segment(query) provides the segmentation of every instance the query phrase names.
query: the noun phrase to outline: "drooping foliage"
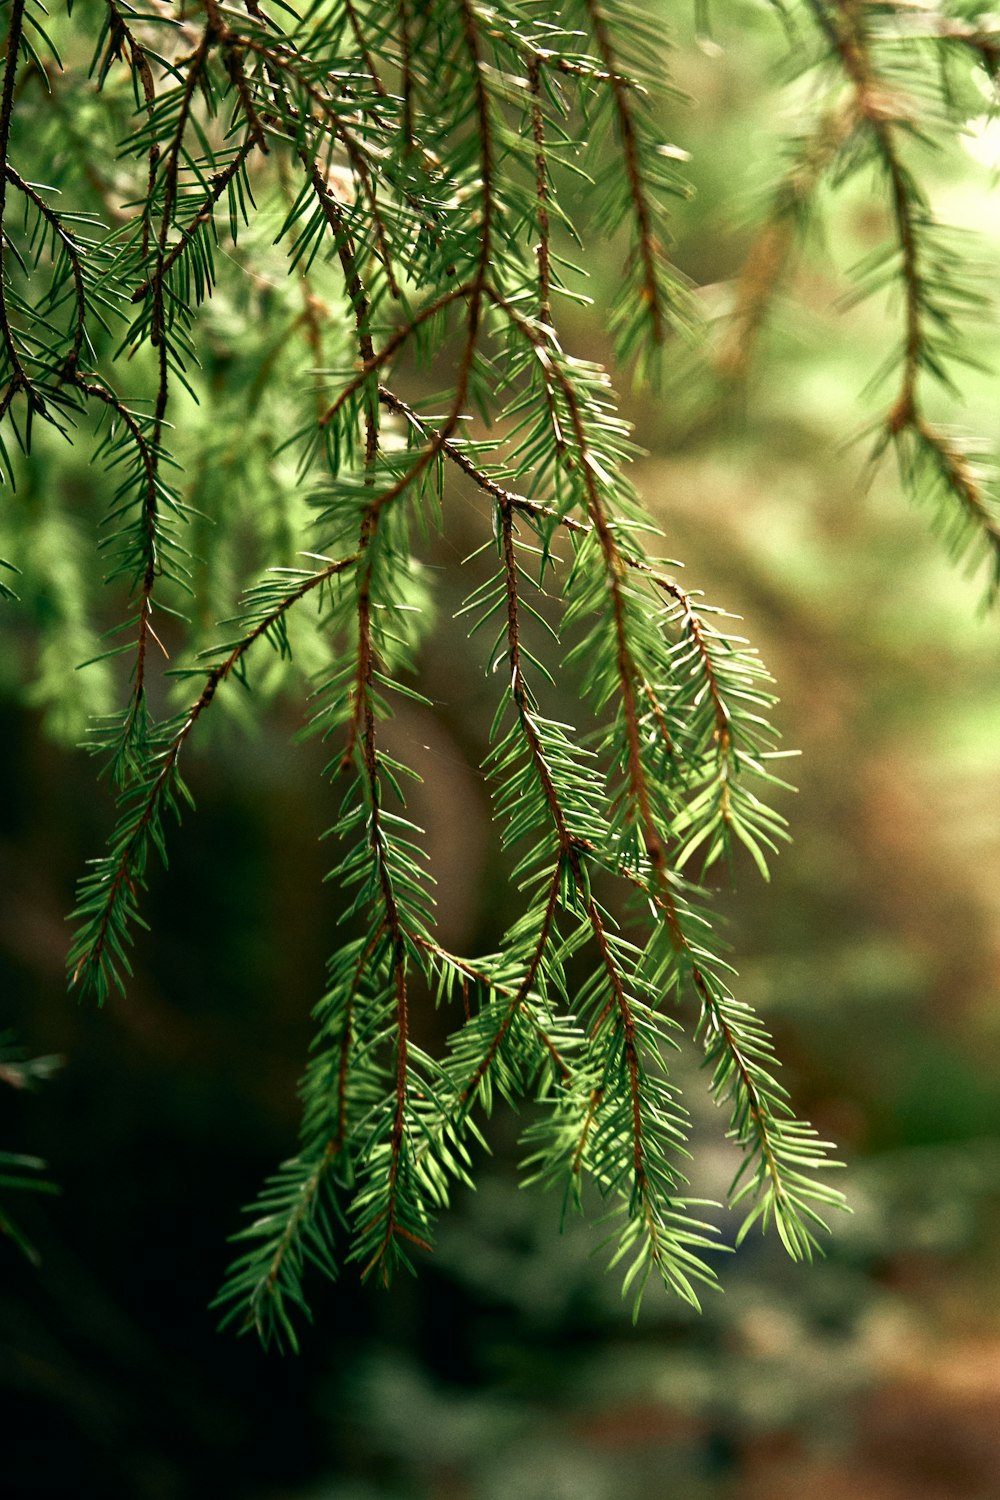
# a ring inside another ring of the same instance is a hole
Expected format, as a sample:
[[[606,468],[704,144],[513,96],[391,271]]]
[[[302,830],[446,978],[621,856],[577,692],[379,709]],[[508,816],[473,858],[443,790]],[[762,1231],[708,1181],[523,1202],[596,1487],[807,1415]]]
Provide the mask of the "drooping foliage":
[[[841,1195],[822,1178],[828,1148],[791,1109],[768,1037],[720,956],[700,872],[744,847],[762,873],[787,831],[767,797],[779,786],[770,676],[727,616],[682,587],[627,476],[636,447],[605,370],[566,347],[560,311],[581,298],[572,245],[602,232],[621,244],[622,278],[607,318],[624,368],[657,383],[700,319],[696,290],[670,265],[668,212],[685,198],[684,150],[660,137],[667,60],[661,18],[617,1],[319,0],[313,5],[110,1],[49,16],[37,0],[6,0],[0,132],[3,277],[0,295],[0,464],[12,487],[49,431],[79,446],[102,471],[105,598],[88,621],[55,612],[100,712],[89,738],[118,792],[118,824],[81,883],[68,969],[74,991],[102,1002],[126,984],[148,876],[189,802],[181,760],[215,698],[262,682],[268,647],[306,692],[306,732],[323,740],[340,926],[303,1081],[299,1147],[261,1190],[219,1300],[224,1322],[294,1345],[309,1267],[334,1276],[345,1259],[384,1282],[428,1247],[454,1184],[471,1180],[472,1148],[495,1099],[530,1099],[524,1177],[555,1187],[571,1205],[603,1200],[612,1258],[636,1298],[652,1274],[692,1303],[713,1280],[713,1230],[684,1190],[688,1118],[669,1065],[682,1027],[697,1039],[744,1165],[730,1193],[743,1227],[773,1226],[793,1258],[811,1257]],[[989,560],[993,591],[1000,583],[1000,529],[977,448],[926,417],[925,386],[953,380],[976,290],[909,163],[920,136],[961,126],[975,69],[992,81],[1000,40],[971,20],[849,0],[783,6],[814,110],[747,265],[719,368],[742,368],[817,184],[869,170],[891,210],[892,241],[857,274],[859,295],[899,284],[902,334],[875,451],[895,446],[904,478],[962,556]],[[449,495],[457,486],[477,505],[483,540],[463,612],[499,694],[484,765],[522,906],[496,952],[467,958],[447,951],[435,931],[433,879],[405,798],[412,771],[386,748],[385,724],[401,697],[420,700],[420,645],[432,617],[426,538],[449,530]],[[412,1007],[431,997],[456,1017],[448,1048],[432,1057],[416,1041]],[[578,693],[582,731],[557,718],[555,682]],[[107,712],[115,681],[126,682],[123,707]]]

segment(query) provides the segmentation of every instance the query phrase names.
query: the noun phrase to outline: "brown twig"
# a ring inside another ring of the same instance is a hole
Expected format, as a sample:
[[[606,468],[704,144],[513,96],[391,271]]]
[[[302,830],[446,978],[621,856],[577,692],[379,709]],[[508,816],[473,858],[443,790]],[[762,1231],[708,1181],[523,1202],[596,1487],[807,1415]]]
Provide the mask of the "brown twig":
[[[415,148],[414,123],[414,84],[410,30],[410,16],[408,0],[397,0],[399,24],[403,138],[407,156],[411,156]]]
[[[598,0],[586,0],[586,6],[599,52],[608,72],[637,230],[637,244],[642,274],[642,298],[649,310],[653,340],[658,344],[664,341],[666,330],[657,271],[657,263],[660,247],[653,229],[651,208],[643,176],[629,84],[619,72],[607,21]]]
[[[344,7],[360,56],[373,87],[380,98],[389,103],[389,95],[381,79],[367,44],[353,0],[344,0]]]
[[[783,1203],[787,1197],[773,1147],[768,1121],[751,1068],[720,1009],[709,982],[699,966],[697,954],[684,931],[672,886],[669,864],[655,815],[643,760],[635,691],[643,680],[634,663],[628,641],[622,576],[627,564],[618,547],[589,457],[589,445],[575,389],[556,361],[552,362],[553,373],[567,407],[577,453],[588,513],[603,554],[616,640],[618,676],[627,744],[627,772],[630,797],[654,879],[653,899],[663,916],[674,952],[687,964],[706,1019],[723,1038],[747,1097],[750,1120],[777,1200]],[[544,335],[507,303],[507,314],[526,339],[539,349]],[[605,1008],[604,1015],[618,999],[616,995]]]
[[[528,76],[531,99],[532,134],[535,145],[535,192],[539,239],[536,251],[539,279],[539,317],[541,322],[551,325],[551,270],[550,225],[548,206],[548,176],[545,147],[545,123],[541,99],[541,65],[537,56],[529,60]]]
[[[359,557],[355,554],[332,562],[304,580],[235,645],[226,657],[209,672],[199,696],[190,707],[180,728],[163,754],[158,774],[148,791],[130,837],[119,848],[115,871],[107,887],[103,915],[95,938],[76,965],[70,982],[76,983],[86,968],[96,969],[101,964],[113,908],[122,887],[131,882],[132,862],[156,814],[157,809],[173,775],[182,749],[201,716],[211,705],[218,689],[257,640],[282,619],[289,610],[314,590],[357,563]],[[92,386],[88,393],[102,398],[97,387]]]
[[[534,721],[533,709],[523,675],[520,643],[519,604],[511,506],[501,503],[502,542],[507,609],[507,636],[512,692],[527,745],[558,839],[559,849],[547,911],[554,915],[561,861],[565,860],[571,871],[577,895],[586,914],[609,984],[611,996],[589,1032],[593,1040],[612,1008],[618,1013],[628,1074],[633,1123],[633,1181],[635,1194],[642,1202],[647,1223],[652,1225],[652,1209],[649,1198],[641,1108],[641,1069],[631,1005],[626,995],[600,912],[583,874],[581,855],[591,845],[570,830]],[[535,970],[541,959],[550,921],[543,922]]]
[[[45,201],[32,185],[25,181],[10,164],[5,162],[6,177],[35,207],[48,224],[61,243],[67,258],[74,287],[75,312],[73,341],[65,362],[64,372],[75,370],[85,335],[86,299],[83,271],[77,244],[64,228],[58,215]]]
[[[0,94],[0,161],[5,169],[0,174],[0,245],[6,232],[5,223],[9,144],[15,86],[23,31],[25,0],[11,0],[2,90]],[[30,378],[25,368],[15,341],[7,306],[5,277],[0,275],[0,336],[10,361],[12,371],[11,392],[22,389],[36,406],[43,407],[44,403],[34,393]]]
[[[829,113],[805,143],[796,162],[775,190],[769,216],[753,237],[736,284],[735,303],[725,338],[715,358],[715,368],[721,379],[736,382],[744,377],[777,287],[785,271],[795,239],[799,215],[857,124],[857,111],[853,106]]]
[[[123,44],[127,45],[129,52],[128,63],[133,72],[138,74],[148,120],[152,118],[156,100],[156,90],[151,68],[142,45],[133,32],[115,0],[105,0],[111,19],[112,34],[104,66],[98,76],[98,88],[102,86],[112,59],[122,53]],[[151,202],[155,186],[160,154],[158,142],[154,139],[150,143],[148,159],[146,201]],[[141,245],[143,260],[148,253],[149,247],[150,221],[144,214]]]
[[[211,221],[214,209],[231,182],[235,179],[252,153],[261,143],[251,133],[227,165],[210,177],[211,187],[197,212],[188,223],[152,275],[132,292],[130,300],[134,303],[141,301],[154,287],[155,281],[166,276],[177,262],[187,251],[200,229]]]

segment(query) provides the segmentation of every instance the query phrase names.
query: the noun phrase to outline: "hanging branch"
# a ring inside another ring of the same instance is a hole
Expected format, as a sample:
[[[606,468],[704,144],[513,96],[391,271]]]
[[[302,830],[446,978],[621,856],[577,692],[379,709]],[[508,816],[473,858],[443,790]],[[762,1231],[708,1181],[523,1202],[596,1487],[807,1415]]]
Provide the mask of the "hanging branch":
[[[371,620],[372,550],[381,520],[381,508],[373,499],[363,509],[360,533],[357,608],[358,646],[354,705],[340,767],[347,770],[359,737],[365,777],[371,853],[375,863],[383,913],[379,926],[389,945],[395,1012],[395,1082],[386,1199],[375,1215],[358,1228],[361,1239],[377,1231],[380,1236],[361,1272],[363,1279],[377,1269],[383,1282],[388,1285],[390,1258],[398,1237],[426,1250],[430,1245],[401,1221],[399,1209],[400,1176],[409,1094],[409,1011],[405,933],[386,856],[387,841],[383,825],[382,798],[373,696],[375,670]],[[335,236],[349,299],[354,308],[359,356],[366,365],[374,360],[368,298],[358,272],[355,255],[333,198],[314,170],[314,182]],[[370,398],[365,404],[365,484],[374,485],[373,469],[378,456],[378,403]]]
[[[901,132],[911,126],[914,106],[899,90],[883,82],[873,62],[866,12],[855,0],[810,0],[810,9],[853,91],[854,107],[873,144],[876,159],[887,180],[897,245],[905,324],[899,386],[876,443],[873,458],[879,457],[890,441],[895,447],[903,480],[918,499],[928,498],[941,513],[940,525],[955,557],[962,558],[975,546],[988,558],[991,572],[989,595],[1000,594],[1000,509],[988,483],[990,475],[964,446],[935,427],[924,415],[919,388],[926,373],[953,389],[946,363],[961,355],[956,345],[956,317],[966,316],[977,300],[958,279],[962,270],[959,258],[949,253],[924,193],[903,160],[899,143]],[[881,264],[868,269],[881,285]],[[956,501],[958,510],[952,517],[945,508]],[[859,295],[869,294],[862,277]]]
[[[640,297],[648,313],[653,341],[662,345],[666,334],[667,319],[656,261],[662,252],[654,233],[651,209],[641,163],[630,86],[620,74],[605,12],[598,0],[586,0],[586,7],[600,56],[604,62],[611,89],[635,224],[636,251],[640,267]]]
[[[209,672],[197,699],[180,718],[159,726],[150,750],[148,779],[127,784],[120,801],[121,820],[110,842],[110,851],[80,883],[78,904],[72,915],[81,925],[67,959],[71,982],[104,1003],[112,983],[122,990],[131,968],[124,948],[132,941],[129,929],[138,918],[137,897],[145,882],[145,872],[150,842],[165,857],[163,814],[168,809],[179,816],[179,803],[191,799],[177,771],[181,750],[204,712],[212,705],[219,685],[238,669],[245,655],[258,639],[279,630],[288,611],[308,595],[359,562],[356,555],[328,563],[318,571],[300,575],[302,580],[291,591],[278,594],[274,582],[261,585],[250,598],[258,619]],[[95,386],[87,391],[101,399]]]
[[[11,0],[0,83],[1,419],[24,449],[38,420],[72,442],[88,414],[96,419],[107,575],[130,589],[129,620],[98,657],[128,703],[92,736],[110,759],[119,805],[109,844],[80,886],[70,981],[100,999],[126,982],[151,851],[166,859],[169,817],[186,802],[181,755],[224,681],[251,682],[252,645],[267,637],[277,659],[253,684],[307,691],[305,732],[326,742],[337,855],[329,877],[341,933],[330,959],[301,1090],[300,1138],[254,1202],[218,1305],[225,1323],[295,1347],[310,1266],[333,1276],[346,1260],[383,1283],[427,1253],[455,1182],[470,1181],[474,1147],[496,1100],[528,1101],[524,1173],[574,1205],[603,1204],[613,1259],[636,1298],[652,1273],[691,1303],[712,1283],[711,1232],[684,1193],[688,1119],[668,1062],[686,1016],[744,1162],[729,1194],[746,1232],[770,1224],[796,1259],[813,1254],[842,1198],[826,1184],[827,1147],[792,1111],[765,1026],[729,988],[699,871],[768,869],[784,838],[771,677],[730,618],[678,582],[627,475],[638,448],[603,367],[570,351],[558,307],[577,295],[563,255],[574,236],[564,184],[582,173],[588,224],[620,238],[623,275],[603,314],[622,360],[651,373],[691,311],[685,278],[669,265],[666,204],[684,196],[683,149],[662,141],[651,90],[663,80],[660,27],[619,0],[578,0],[552,19],[510,0],[326,5],[155,7],[146,15],[106,0],[91,66],[109,126],[61,151],[27,62],[44,19],[34,0]],[[989,25],[846,0],[802,0],[826,60],[801,137],[743,273],[720,369],[742,373],[817,186],[873,164],[893,240],[857,272],[862,295],[898,283],[903,331],[875,453],[893,443],[908,485],[931,500],[953,546],[989,556],[1000,588],[1000,531],[988,473],[975,448],[932,420],[927,377],[949,383],[975,288],[910,164],[910,135],[947,113],[947,70],[997,75],[998,46]],[[463,487],[480,571],[462,611],[501,696],[484,759],[514,911],[493,952],[463,956],[439,943],[424,835],[407,816],[408,767],[394,758],[388,721],[400,699],[431,709],[417,687],[439,561],[454,539],[448,496]],[[198,625],[229,612],[221,643],[187,659],[183,620],[164,641],[197,695],[156,721],[155,624],[191,586]],[[429,994],[455,1018],[439,1053],[423,1048],[420,1006]],[[582,700],[587,733],[548,716],[554,684]],[[67,119],[93,91],[69,66],[59,85]],[[73,11],[58,23],[77,51],[82,22]],[[112,180],[103,136],[123,141]],[[75,205],[107,206],[110,231]],[[205,402],[190,434],[188,396]]]
[[[98,90],[102,90],[114,60],[123,56],[133,75],[140,83],[147,119],[152,120],[156,101],[156,90],[151,67],[145,51],[115,0],[105,0],[108,13],[95,55],[100,51],[106,35],[107,39],[102,58],[96,69]],[[147,203],[152,203],[160,156],[160,147],[155,135],[151,135],[148,151],[148,171],[145,196]],[[144,260],[149,252],[150,219],[144,213],[142,223],[141,251]]]
[[[78,362],[86,331],[87,299],[83,266],[78,248],[73,238],[66,230],[61,220],[31,184],[27,183],[8,162],[5,167],[6,178],[34,205],[39,215],[49,224],[54,236],[62,247],[68,261],[74,290],[74,322],[71,345],[63,372],[64,378],[71,376]]]
[[[611,312],[618,357],[623,362],[638,355],[641,369],[655,373],[669,332],[688,326],[692,313],[687,284],[667,258],[669,234],[664,200],[690,196],[690,188],[677,169],[688,158],[684,149],[662,142],[649,109],[649,89],[669,92],[664,69],[650,70],[647,59],[660,51],[657,24],[616,0],[578,0],[578,6],[593,37],[610,94],[610,110],[621,156],[612,169],[598,173],[599,225],[610,236],[626,224],[632,241],[623,286]]]
[[[792,164],[774,190],[766,219],[753,238],[736,283],[733,313],[713,364],[722,380],[736,382],[744,379],[753,360],[755,348],[777,290],[784,275],[795,242],[820,183],[836,163],[859,121],[853,102],[849,107],[829,111],[809,135],[791,145]]]
[[[3,167],[0,177],[0,235],[6,248],[5,222],[9,159],[9,145],[15,87],[24,20],[25,0],[11,0],[2,89],[0,96],[0,163]],[[13,335],[8,308],[6,267],[0,279],[0,337],[12,372],[4,398],[4,410],[18,390],[24,390],[28,399],[29,425],[32,408],[39,403]]]
[[[638,693],[652,686],[640,671],[634,657],[624,583],[627,568],[608,517],[601,484],[608,483],[606,466],[592,451],[578,392],[558,361],[545,354],[568,418],[581,494],[603,562],[606,594],[614,638],[614,673],[625,739],[624,754],[628,803],[652,877],[651,896],[662,915],[671,953],[680,966],[672,982],[680,987],[680,977],[690,979],[702,1007],[700,1029],[708,1061],[716,1067],[712,1085],[717,1098],[731,1101],[734,1131],[749,1167],[757,1160],[759,1168],[732,1200],[739,1203],[753,1190],[759,1194],[744,1225],[773,1216],[785,1246],[795,1257],[810,1257],[817,1246],[814,1229],[823,1225],[812,1205],[837,1206],[840,1194],[802,1175],[801,1167],[823,1168],[825,1148],[810,1127],[780,1116],[787,1112],[782,1093],[759,1058],[771,1051],[761,1024],[722,987],[701,958],[701,943],[688,935],[644,759]],[[731,744],[729,714],[722,701],[703,630],[681,590],[666,584],[667,590],[681,603],[705,673],[705,691],[715,723],[714,741],[724,766]],[[732,826],[727,768],[718,817],[707,828],[724,841],[727,828]],[[544,353],[543,335],[508,306],[507,315],[536,351]],[[666,971],[655,933],[651,947],[654,973],[662,984]],[[740,836],[757,847],[744,828]]]

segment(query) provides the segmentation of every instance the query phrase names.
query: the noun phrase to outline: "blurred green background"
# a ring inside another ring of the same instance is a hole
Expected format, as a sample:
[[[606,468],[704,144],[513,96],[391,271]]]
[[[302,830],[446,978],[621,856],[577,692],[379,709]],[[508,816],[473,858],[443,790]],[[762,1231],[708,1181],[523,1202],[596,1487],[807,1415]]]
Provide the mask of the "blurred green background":
[[[170,874],[155,872],[131,993],[98,1015],[65,999],[63,965],[74,882],[109,830],[111,807],[78,740],[85,693],[74,665],[92,652],[95,627],[72,609],[76,577],[94,561],[85,526],[103,477],[80,455],[44,442],[16,500],[6,496],[1,551],[23,565],[22,607],[3,606],[0,1017],[32,1053],[61,1053],[66,1064],[36,1095],[0,1094],[3,1142],[45,1156],[62,1196],[17,1205],[43,1260],[38,1270],[0,1243],[1,1484],[10,1496],[100,1495],[106,1500],[563,1500],[785,1500],[994,1500],[1000,1492],[1000,852],[998,622],[979,613],[980,588],[948,566],[922,515],[907,509],[890,466],[866,476],[863,445],[845,441],[889,404],[890,389],[863,390],[899,333],[898,305],[840,309],[850,264],[890,234],[882,200],[864,175],[819,196],[813,231],[793,256],[743,383],[722,382],[712,362],[725,349],[733,288],[803,101],[781,62],[788,44],[770,15],[738,5],[701,47],[684,20],[672,66],[691,103],[673,106],[664,133],[690,151],[697,196],[677,215],[678,253],[712,325],[708,351],[675,350],[664,390],[625,394],[646,449],[636,479],[690,585],[738,614],[777,678],[785,743],[802,749],[787,807],[795,838],[764,887],[748,865],[720,896],[743,989],[772,1025],[796,1106],[841,1147],[853,1217],[837,1224],[826,1261],[792,1267],[772,1239],[751,1238],[724,1267],[725,1290],[698,1316],[650,1290],[635,1328],[587,1224],[558,1233],[558,1204],[516,1188],[518,1121],[497,1115],[479,1192],[459,1196],[419,1277],[381,1293],[353,1279],[315,1288],[316,1323],[296,1360],[215,1333],[210,1312],[242,1206],[294,1142],[300,1072],[336,909],[318,836],[331,819],[320,746],[293,746],[301,709],[279,694],[263,725],[223,715],[186,766],[199,808],[174,839]],[[493,702],[474,647],[451,617],[464,591],[455,562],[481,540],[479,502],[457,490],[447,542],[428,555],[439,623],[422,662],[436,712],[403,714],[395,728],[426,780],[416,807],[439,874],[443,940],[463,952],[489,945],[506,920],[508,892],[491,870],[488,790],[475,767]],[[240,355],[277,292],[244,287],[219,301],[202,407],[185,438],[191,478],[234,507],[270,474],[268,411],[239,455],[212,448],[212,412],[245,399],[253,375]],[[968,145],[919,159],[944,218],[985,229],[980,254],[996,259],[986,126]],[[693,1056],[681,1060],[696,1111],[694,1190],[724,1196],[733,1163]],[[996,381],[970,372],[961,421],[997,441]],[[599,317],[567,309],[567,346],[607,359]],[[591,260],[598,308],[621,259],[613,245]],[[215,555],[215,592],[237,562]],[[33,526],[48,505],[59,524]],[[95,694],[114,699],[110,672]]]

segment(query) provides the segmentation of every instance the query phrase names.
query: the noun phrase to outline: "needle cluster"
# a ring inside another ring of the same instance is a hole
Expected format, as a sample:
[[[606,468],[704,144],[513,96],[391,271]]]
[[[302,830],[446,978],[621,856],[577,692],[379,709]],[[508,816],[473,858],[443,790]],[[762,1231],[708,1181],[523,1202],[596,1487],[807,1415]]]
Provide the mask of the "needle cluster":
[[[744,852],[763,875],[784,838],[771,677],[729,616],[682,587],[628,478],[636,446],[604,367],[571,351],[560,325],[581,284],[568,257],[588,235],[609,234],[622,248],[621,280],[606,312],[620,362],[653,379],[696,316],[690,285],[671,263],[667,210],[685,198],[684,151],[657,133],[665,69],[660,24],[621,0],[301,0],[112,0],[49,17],[38,0],[5,0],[0,113],[0,470],[13,484],[41,426],[90,450],[103,471],[105,580],[122,607],[98,658],[124,682],[122,705],[91,733],[118,795],[118,824],[80,884],[69,970],[73,990],[102,1002],[127,983],[152,860],[166,861],[174,824],[191,803],[182,768],[208,710],[256,684],[267,653],[307,681],[304,730],[326,746],[332,884],[340,918],[303,1080],[300,1142],[253,1204],[218,1303],[224,1323],[294,1347],[312,1269],[337,1276],[346,1261],[383,1283],[426,1253],[456,1184],[471,1182],[484,1120],[498,1100],[528,1102],[524,1178],[557,1189],[567,1206],[600,1205],[611,1254],[635,1300],[652,1277],[692,1303],[714,1282],[715,1227],[685,1187],[690,1123],[671,1060],[684,1029],[703,1049],[709,1085],[743,1161],[730,1195],[742,1227],[772,1227],[794,1259],[810,1258],[843,1198],[827,1181],[828,1147],[791,1107],[764,1023],[738,995],[715,934],[701,873]],[[793,9],[813,40],[801,55],[818,79],[816,131],[805,138],[745,281],[731,365],[741,365],[816,183],[867,166],[879,176],[891,216],[892,244],[860,272],[864,292],[898,282],[904,327],[877,446],[895,445],[906,480],[933,503],[957,551],[988,556],[1000,582],[1000,530],[981,463],[925,414],[926,383],[952,378],[968,296],[961,260],[907,163],[922,112],[944,109],[950,68],[915,74],[906,57],[957,53],[993,78],[1000,51],[974,23],[854,0],[812,0]],[[440,943],[424,837],[406,807],[414,771],[388,750],[385,727],[402,698],[420,701],[420,648],[432,617],[426,538],[449,530],[448,496],[458,485],[477,509],[482,545],[462,612],[498,696],[484,764],[519,910],[495,952],[462,957]],[[455,1016],[449,1044],[431,1056],[414,1008],[435,1001]],[[238,375],[231,378],[217,319],[246,324]],[[206,638],[202,604],[208,576],[229,618]],[[263,556],[258,582],[234,584],[247,536]],[[561,721],[555,683],[576,691],[583,730]],[[195,404],[214,384],[223,389],[210,424]],[[12,604],[16,575],[5,563],[0,592]]]

